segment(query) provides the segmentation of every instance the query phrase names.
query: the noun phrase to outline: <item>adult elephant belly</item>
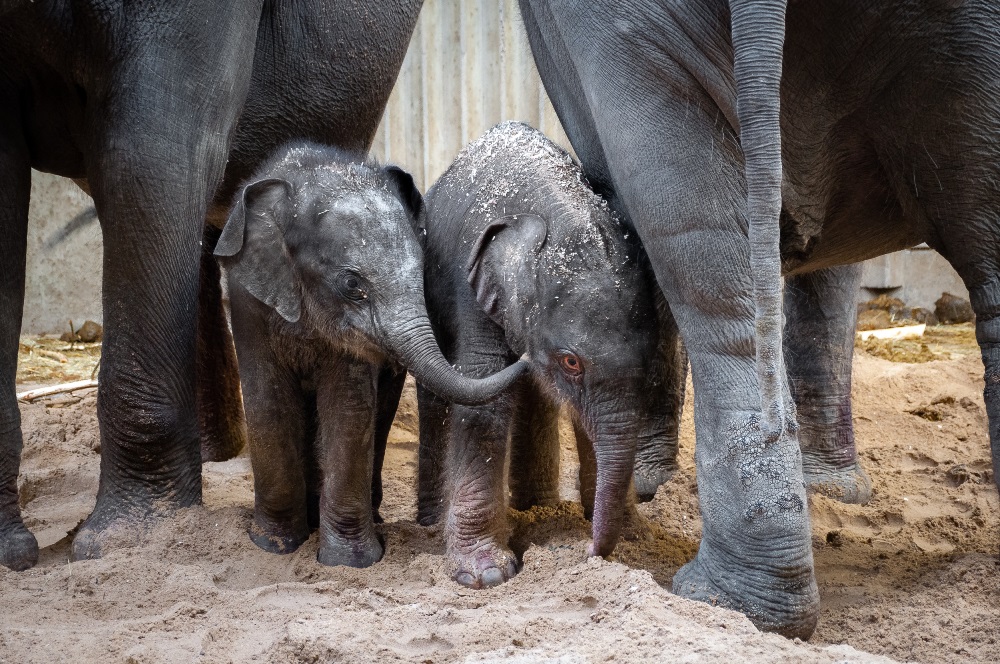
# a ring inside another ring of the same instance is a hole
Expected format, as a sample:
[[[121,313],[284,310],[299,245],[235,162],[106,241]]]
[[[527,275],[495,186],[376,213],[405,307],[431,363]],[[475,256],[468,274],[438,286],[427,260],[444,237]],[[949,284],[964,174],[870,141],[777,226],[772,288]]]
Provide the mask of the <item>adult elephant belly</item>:
[[[422,0],[309,0],[310,11],[303,12],[302,3],[269,2],[257,33],[257,47],[248,96],[235,130],[224,179],[216,195],[209,222],[221,229],[237,186],[251,176],[262,160],[286,141],[300,139],[336,146],[363,156],[369,151],[415,26]]]

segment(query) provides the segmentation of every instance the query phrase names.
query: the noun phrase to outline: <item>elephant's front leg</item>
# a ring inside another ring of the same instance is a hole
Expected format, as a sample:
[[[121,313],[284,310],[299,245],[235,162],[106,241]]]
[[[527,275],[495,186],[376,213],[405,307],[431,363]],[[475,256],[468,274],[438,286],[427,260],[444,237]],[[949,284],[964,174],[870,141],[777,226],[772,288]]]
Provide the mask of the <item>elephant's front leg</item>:
[[[649,369],[649,388],[646,394],[648,401],[643,405],[646,414],[642,418],[644,426],[639,436],[634,467],[635,492],[639,500],[643,502],[652,500],[658,488],[669,480],[678,468],[677,460],[680,426],[684,400],[688,358],[675,321],[664,298],[658,293],[657,305],[660,333],[659,345],[655,363]]]
[[[804,477],[808,489],[848,503],[865,504],[871,497],[871,481],[859,464],[854,438],[851,405],[851,373],[857,312],[856,299],[861,277],[861,264],[826,269],[787,278],[784,293],[786,318],[785,333],[785,355],[790,385],[797,408]]]
[[[374,527],[372,497],[373,455],[379,399],[378,395],[380,366],[342,354],[317,373],[317,407],[320,433],[318,447],[323,475],[323,481],[320,499],[320,541],[318,559],[321,564],[367,567],[382,559],[384,547]]]
[[[201,254],[196,376],[197,380],[197,407],[201,437],[201,461],[225,461],[239,454],[246,442],[246,425],[240,391],[239,374],[234,345],[222,299],[221,272],[213,252],[221,231],[213,227],[206,226]]]
[[[19,508],[17,482],[22,445],[21,424],[15,386],[20,330],[22,320],[30,177],[27,148],[18,136],[20,126],[13,111],[16,107],[13,100],[0,97],[0,211],[0,565],[16,570],[25,570],[37,563],[38,547],[35,538],[24,525]]]
[[[512,423],[510,447],[511,455],[509,479],[510,485],[511,507],[525,511],[533,506],[553,506],[560,501],[559,483],[560,442],[559,437],[559,407],[533,382],[524,380],[519,389]]]
[[[138,522],[201,502],[200,441],[195,405],[195,370],[199,253],[208,201],[222,178],[229,148],[229,139],[248,89],[260,3],[208,5],[198,21],[165,18],[158,4],[137,5],[124,21],[112,26],[115,52],[129,55],[104,63],[101,79],[88,90],[88,135],[87,176],[102,225],[104,242],[103,303],[105,329],[98,401],[102,464],[96,507],[74,538],[73,555],[76,559],[99,557],[112,534],[134,532]]]
[[[272,339],[268,318],[274,314],[239,285],[231,285],[231,306],[233,335],[242,369],[240,377],[246,414],[249,446],[254,478],[254,517],[249,532],[252,541],[266,551],[282,554],[294,552],[309,536],[307,491],[311,445],[307,438],[311,433],[309,408],[314,405],[303,391],[299,376],[291,370],[276,348],[290,345],[288,339]]]
[[[449,483],[447,520],[445,526],[446,551],[451,563],[453,576],[458,583],[471,588],[479,588],[495,586],[513,577],[517,571],[517,560],[508,545],[509,529],[506,512],[507,506],[505,472],[511,413],[510,396],[503,395],[487,405],[478,407],[454,406],[451,416],[451,435],[448,452],[448,471]]]

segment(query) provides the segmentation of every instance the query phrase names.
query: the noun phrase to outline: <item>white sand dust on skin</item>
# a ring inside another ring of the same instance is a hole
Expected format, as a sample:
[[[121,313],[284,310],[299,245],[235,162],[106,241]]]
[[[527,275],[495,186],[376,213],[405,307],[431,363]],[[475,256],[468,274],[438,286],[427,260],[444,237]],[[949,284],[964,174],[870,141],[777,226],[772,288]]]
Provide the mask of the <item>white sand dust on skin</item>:
[[[817,571],[824,603],[819,629],[809,645],[757,632],[742,615],[678,598],[665,590],[678,567],[695,553],[700,532],[692,457],[693,437],[689,399],[682,437],[682,469],[641,512],[650,520],[636,540],[623,543],[610,561],[585,559],[588,525],[576,503],[514,515],[514,547],[524,552],[524,569],[514,580],[496,589],[475,592],[458,586],[448,577],[440,529],[415,526],[416,435],[412,391],[408,391],[390,441],[385,470],[386,559],[366,570],[323,567],[316,562],[316,536],[294,554],[279,557],[256,549],[245,534],[252,504],[252,482],[247,458],[204,466],[205,507],[187,509],[147,533],[122,535],[135,543],[100,560],[68,563],[68,531],[91,510],[96,492],[99,456],[93,396],[57,407],[24,405],[25,454],[20,483],[26,520],[44,546],[39,567],[19,574],[0,569],[0,662],[119,661],[125,662],[526,661],[667,661],[792,662],[888,661],[852,648],[920,662],[996,661],[1000,575],[997,559],[1000,507],[988,473],[988,453],[978,357],[906,366],[859,355],[855,371],[855,412],[863,463],[872,475],[876,494],[870,506],[846,506],[819,497],[811,502]],[[575,499],[573,451],[564,445],[563,497]]]

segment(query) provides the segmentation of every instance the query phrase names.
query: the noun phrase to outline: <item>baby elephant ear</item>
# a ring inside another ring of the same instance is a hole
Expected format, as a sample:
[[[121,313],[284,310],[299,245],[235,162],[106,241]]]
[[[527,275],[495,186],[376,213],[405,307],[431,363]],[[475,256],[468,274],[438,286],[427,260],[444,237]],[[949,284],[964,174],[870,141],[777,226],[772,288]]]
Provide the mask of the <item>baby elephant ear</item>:
[[[301,289],[281,229],[292,210],[292,186],[285,179],[269,178],[245,186],[225,225],[214,252],[227,272],[229,279],[239,284],[256,298],[274,309],[288,322],[297,322],[301,314]]]
[[[522,299],[532,297],[535,288],[534,261],[547,239],[547,224],[543,218],[534,214],[518,214],[500,217],[486,228],[473,245],[466,263],[467,278],[481,307],[497,324],[504,326],[502,314],[507,298],[515,293]]]
[[[413,179],[412,175],[398,166],[390,165],[384,167],[383,171],[390,183],[397,197],[407,211],[410,223],[422,247],[424,243],[424,232],[425,214],[423,198]]]

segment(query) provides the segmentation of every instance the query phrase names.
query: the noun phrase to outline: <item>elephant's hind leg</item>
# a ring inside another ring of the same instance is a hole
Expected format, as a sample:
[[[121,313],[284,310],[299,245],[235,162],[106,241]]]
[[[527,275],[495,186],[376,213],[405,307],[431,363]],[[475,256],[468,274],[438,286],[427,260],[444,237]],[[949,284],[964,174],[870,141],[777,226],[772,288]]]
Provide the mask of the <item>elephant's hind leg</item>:
[[[509,479],[511,507],[518,510],[526,510],[534,506],[553,506],[559,502],[559,469],[560,453],[559,428],[559,407],[533,383],[526,381],[519,392],[511,429],[511,455]]]
[[[855,444],[851,408],[851,372],[857,311],[856,298],[861,277],[861,264],[826,269],[787,278],[785,290],[785,356],[790,385],[797,409],[804,478],[808,489],[847,503],[866,504],[871,497],[871,481],[859,463]]]
[[[23,524],[18,501],[17,481],[22,447],[22,433],[15,387],[19,335],[22,318],[25,275],[25,261],[30,172],[25,145],[12,134],[20,125],[7,114],[8,107],[0,107],[0,127],[10,131],[0,131],[0,565],[16,570],[25,570],[37,563],[38,549],[36,540]]]
[[[198,420],[201,436],[201,461],[225,461],[238,455],[246,444],[246,425],[241,396],[237,358],[222,299],[221,272],[217,261],[212,253],[221,231],[206,226],[201,258],[201,277],[199,297],[196,379]]]

